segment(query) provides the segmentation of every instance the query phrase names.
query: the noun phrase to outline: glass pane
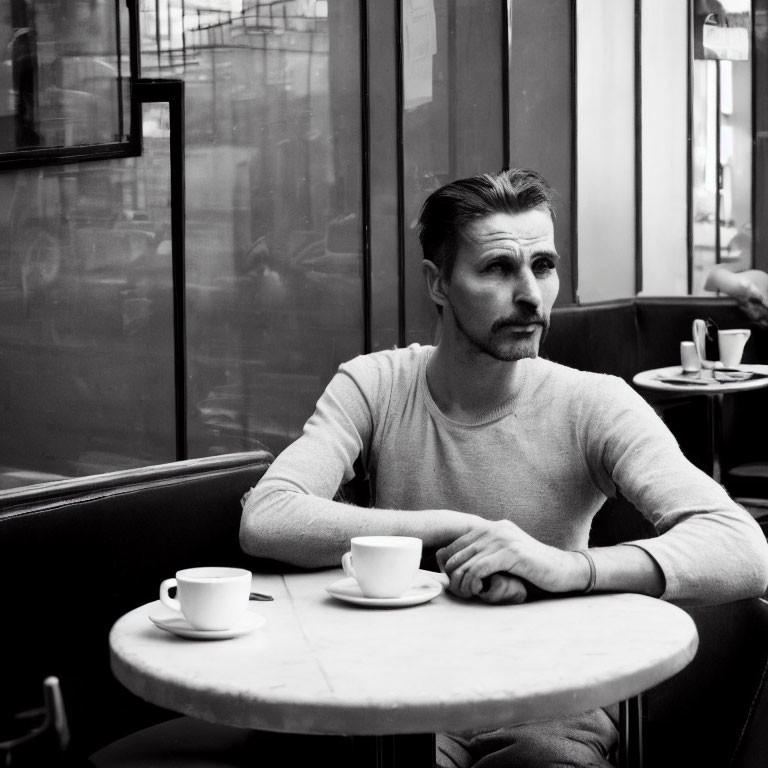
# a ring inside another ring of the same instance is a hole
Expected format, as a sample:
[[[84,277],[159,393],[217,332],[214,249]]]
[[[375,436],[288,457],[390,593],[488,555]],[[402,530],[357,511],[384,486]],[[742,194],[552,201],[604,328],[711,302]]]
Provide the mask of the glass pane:
[[[635,229],[635,127],[634,38],[635,0],[577,0],[577,126],[578,207],[577,220],[578,242],[578,298],[585,302],[607,300],[634,295],[636,246]]]
[[[749,39],[750,16],[749,5],[742,0],[724,0],[720,16],[727,15],[727,26],[697,25],[694,34],[703,36],[705,46],[696,48],[698,58],[693,63],[693,264],[692,289],[694,294],[704,293],[703,282],[715,263],[736,272],[751,268],[753,263],[752,180],[752,66]],[[707,41],[714,47],[706,48]]]
[[[689,35],[688,0],[643,0],[640,19],[641,23],[640,75],[641,85],[640,103],[642,107],[641,133],[642,255],[642,292],[646,295],[687,295],[688,287],[688,79],[689,53],[686,46],[679,43]],[[663,179],[663,193],[660,193],[659,179]]]
[[[720,260],[738,272],[752,267],[752,70],[750,61],[724,61],[720,63],[721,69],[721,122],[720,161],[722,167],[721,230]]]
[[[203,11],[179,0],[143,3],[140,10],[143,75],[182,77],[185,81],[186,133],[186,236],[189,450],[192,456],[265,446],[276,453],[298,436],[319,395],[340,363],[363,351],[362,227],[359,8],[357,0],[248,1],[208,0]]]
[[[88,0],[10,0],[0,12],[0,37],[6,41],[3,65],[0,69],[0,152],[109,143],[127,140],[130,130],[128,40],[128,22],[126,2],[93,3]]]
[[[403,119],[405,242],[406,340],[429,344],[433,339],[437,314],[424,289],[421,266],[422,256],[416,229],[417,216],[426,196],[444,183],[476,173],[498,171],[503,165],[503,132],[502,45],[506,39],[501,2],[485,0],[402,0],[403,36],[403,84],[404,112]]]
[[[395,54],[400,36],[399,24],[391,2],[368,3],[367,11],[369,63],[369,110],[368,133],[370,148],[369,159],[370,219],[369,242],[371,265],[371,303],[370,310],[371,346],[373,351],[390,348],[398,344],[400,327],[398,292],[399,283],[400,231],[398,224],[398,178],[400,164],[398,146],[400,117],[399,112],[399,82],[400,74]]]
[[[171,265],[169,238],[169,177],[167,132],[155,130],[141,158],[93,162],[0,174],[0,359],[3,373],[0,395],[0,489],[36,482],[52,477],[79,476],[175,459]],[[157,106],[145,109],[145,118],[157,126]]]
[[[573,115],[573,53],[572,49],[573,13],[571,4],[555,0],[512,0],[510,13],[512,36],[509,71],[510,105],[510,165],[534,168],[541,173],[557,192],[555,227],[555,242],[561,258],[558,268],[560,287],[557,302],[563,304],[574,303],[572,228],[573,207],[571,196],[573,172],[572,129]]]
[[[717,149],[717,61],[694,60],[693,65],[692,102],[692,170],[693,262],[692,289],[694,294],[700,294],[706,275],[718,260],[715,249],[716,234],[715,227],[718,188]]]

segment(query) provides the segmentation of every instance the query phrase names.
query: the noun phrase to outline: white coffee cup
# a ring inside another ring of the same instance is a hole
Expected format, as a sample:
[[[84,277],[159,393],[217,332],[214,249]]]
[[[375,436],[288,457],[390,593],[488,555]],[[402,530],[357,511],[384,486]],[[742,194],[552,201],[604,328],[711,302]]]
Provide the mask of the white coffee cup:
[[[245,569],[228,567],[198,567],[179,570],[174,577],[164,580],[160,586],[159,597],[161,602],[170,609],[181,613],[192,627],[199,630],[226,630],[234,626],[248,608],[252,576],[251,572]],[[171,598],[168,592],[171,587],[177,587],[177,598]]]
[[[701,362],[694,342],[690,341],[682,341],[680,344],[680,353],[682,370],[686,372],[693,372],[701,370]]]
[[[720,362],[726,367],[735,367],[740,364],[745,345],[751,334],[750,329],[726,329],[718,331],[718,341]]]
[[[421,560],[422,548],[422,540],[414,537],[396,536],[362,536],[351,538],[351,550],[342,556],[342,566],[347,576],[353,577],[357,582],[364,596],[372,598],[396,598],[401,596],[414,584]]]

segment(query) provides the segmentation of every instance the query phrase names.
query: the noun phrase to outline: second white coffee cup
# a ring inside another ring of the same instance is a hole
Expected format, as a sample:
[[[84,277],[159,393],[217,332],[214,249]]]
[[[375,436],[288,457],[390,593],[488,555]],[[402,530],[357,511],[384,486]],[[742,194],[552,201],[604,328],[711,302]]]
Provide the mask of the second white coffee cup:
[[[351,550],[342,556],[342,566],[347,576],[351,576],[357,581],[363,596],[373,598],[396,598],[401,596],[413,585],[420,565],[422,550],[422,540],[414,537],[396,536],[363,536],[351,538]]]
[[[733,367],[737,366],[741,363],[744,347],[751,334],[750,329],[727,329],[718,331],[718,342],[720,361],[725,367]]]
[[[161,602],[170,609],[180,612],[192,627],[199,630],[226,630],[232,628],[244,614],[248,607],[252,576],[251,572],[242,568],[220,567],[197,567],[177,571],[175,578],[166,579],[161,583],[159,597]],[[171,598],[168,591],[173,587],[177,587],[177,598]]]

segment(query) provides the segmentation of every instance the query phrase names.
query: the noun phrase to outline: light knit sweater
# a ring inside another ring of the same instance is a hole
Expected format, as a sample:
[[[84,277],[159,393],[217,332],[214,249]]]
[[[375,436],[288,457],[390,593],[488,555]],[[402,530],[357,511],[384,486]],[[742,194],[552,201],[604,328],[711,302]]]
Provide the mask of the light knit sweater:
[[[587,547],[592,516],[617,489],[652,522],[659,536],[630,543],[647,551],[661,567],[667,584],[663,598],[682,603],[721,602],[762,594],[768,584],[768,545],[755,521],[719,485],[684,458],[675,439],[650,406],[620,378],[575,370],[540,358],[522,360],[517,394],[503,406],[468,424],[453,422],[435,405],[426,382],[426,364],[434,347],[415,346],[360,356],[342,366],[320,399],[300,438],[280,455],[244,502],[252,553],[306,565],[329,565],[323,548],[350,513],[350,507],[331,500],[341,485],[354,477],[353,463],[360,457],[371,478],[375,508],[395,510],[453,509],[495,520],[510,519],[539,541],[568,551]]]

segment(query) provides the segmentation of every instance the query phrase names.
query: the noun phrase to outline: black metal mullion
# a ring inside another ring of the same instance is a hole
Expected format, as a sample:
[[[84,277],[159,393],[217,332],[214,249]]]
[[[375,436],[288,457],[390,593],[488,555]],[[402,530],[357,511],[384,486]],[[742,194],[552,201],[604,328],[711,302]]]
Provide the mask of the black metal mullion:
[[[405,214],[404,191],[405,187],[404,176],[404,91],[403,87],[404,67],[403,63],[402,0],[395,0],[395,31],[397,99],[397,118],[396,122],[397,138],[397,209],[398,231],[398,277],[397,282],[398,304],[398,346],[405,347],[405,328],[406,319],[405,314]]]
[[[125,131],[124,123],[123,92],[123,81],[122,62],[121,39],[120,8],[120,0],[114,0],[115,14],[115,28],[117,76],[117,80],[116,84],[117,92],[118,122],[118,134],[120,141],[124,137]]]
[[[691,295],[693,288],[693,193],[692,187],[693,181],[693,83],[694,27],[693,0],[690,0],[687,7],[688,47],[686,84],[687,96],[687,145],[686,194],[687,216],[687,294]]]
[[[372,333],[372,271],[371,248],[371,222],[370,123],[370,78],[369,65],[368,12],[367,0],[360,0],[360,55],[361,77],[361,134],[362,164],[361,177],[362,199],[362,275],[363,307],[363,336],[364,354],[373,350]]]
[[[139,104],[165,102],[169,104],[170,120],[170,174],[171,198],[172,278],[174,341],[175,438],[176,446],[176,460],[188,459],[187,419],[187,373],[185,296],[186,292],[184,224],[185,204],[184,159],[185,152],[184,129],[184,82],[180,80],[162,80],[140,79],[135,82],[136,100]]]
[[[635,0],[634,29],[634,78],[635,100],[635,156],[634,160],[635,180],[635,295],[639,294],[643,288],[643,192],[642,129],[643,125],[642,116],[643,97],[642,86],[642,53],[641,49],[642,35],[642,7],[641,0]]]
[[[721,137],[721,66],[719,58],[715,63],[715,79],[716,83],[715,94],[715,109],[716,113],[715,128],[715,137],[716,173],[715,177],[716,181],[715,212],[715,235],[714,239],[715,249],[715,264],[721,264],[721,233],[720,229],[721,207],[722,174],[721,151],[720,147]]]
[[[758,103],[757,89],[758,77],[758,65],[756,49],[757,42],[755,16],[757,0],[751,0],[750,7],[750,42],[751,94],[751,188],[750,211],[750,221],[752,229],[751,247],[748,268],[755,268],[755,250],[757,230],[756,224],[757,208],[757,188],[758,180],[757,171],[758,149],[758,119],[757,115]]]
[[[572,160],[570,184],[571,204],[571,255],[571,289],[574,303],[579,304],[578,287],[578,146],[578,121],[577,117],[578,101],[577,69],[578,45],[578,18],[576,6],[576,0],[571,0],[570,6],[571,20],[571,70],[570,74],[571,88],[571,156]]]
[[[511,4],[512,0],[502,0],[501,6],[502,20],[502,38],[501,42],[502,48],[502,93],[503,115],[502,131],[503,151],[502,156],[503,168],[509,168],[511,161],[511,123],[510,72],[512,33],[511,17],[512,11]]]

